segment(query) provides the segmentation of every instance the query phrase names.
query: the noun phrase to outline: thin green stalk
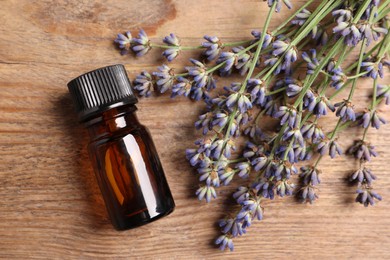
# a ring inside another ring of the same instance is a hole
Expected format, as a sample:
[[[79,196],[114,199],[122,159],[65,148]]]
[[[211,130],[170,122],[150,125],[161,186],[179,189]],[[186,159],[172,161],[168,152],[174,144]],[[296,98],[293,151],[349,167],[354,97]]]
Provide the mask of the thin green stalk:
[[[272,6],[268,14],[266,19],[261,37],[252,62],[254,63],[251,65],[246,78],[240,89],[240,92],[244,90],[246,86],[247,82],[251,77],[254,71],[255,67],[256,64],[259,58],[260,52],[262,48],[265,38],[267,29],[268,29],[271,19],[272,15],[272,11],[273,13],[275,11],[277,2],[275,1]]]
[[[360,74],[361,64],[363,60],[364,53],[366,46],[366,38],[364,38],[361,44],[360,52],[359,56],[358,65],[356,71],[356,75],[358,75]],[[347,101],[351,101],[356,87],[357,85],[357,81],[358,77],[354,77],[352,82],[352,86],[348,97]]]
[[[284,88],[280,88],[276,90],[272,91],[266,93],[266,96],[273,95],[284,91],[288,88],[286,87],[282,87]]]
[[[175,46],[163,45],[152,43],[150,43],[150,46],[155,48],[166,49],[171,49],[188,50],[193,50],[205,48],[201,45],[197,46]]]

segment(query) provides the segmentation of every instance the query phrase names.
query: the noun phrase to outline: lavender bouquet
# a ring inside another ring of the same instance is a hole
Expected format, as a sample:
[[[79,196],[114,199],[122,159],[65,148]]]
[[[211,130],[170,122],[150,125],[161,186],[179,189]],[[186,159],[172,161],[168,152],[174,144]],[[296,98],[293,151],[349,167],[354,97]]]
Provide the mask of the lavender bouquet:
[[[195,141],[195,147],[186,150],[186,156],[199,175],[200,186],[196,193],[199,199],[208,202],[217,197],[216,189],[222,185],[229,185],[235,177],[247,179],[247,185],[238,187],[233,196],[237,204],[235,213],[218,222],[222,233],[215,241],[222,251],[226,248],[233,250],[233,238],[244,235],[254,219],[263,219],[262,200],[295,195],[303,202],[312,203],[318,199],[317,188],[321,182],[320,162],[325,158],[334,158],[343,154],[352,154],[359,162],[359,169],[351,169],[350,181],[356,184],[357,201],[365,206],[372,205],[383,198],[372,188],[376,177],[368,165],[372,156],[377,156],[375,148],[367,139],[367,132],[372,128],[379,129],[381,125],[386,123],[378,108],[381,103],[390,104],[390,85],[381,84],[385,68],[390,66],[388,55],[390,50],[389,21],[387,15],[390,11],[389,0],[335,0],[323,1],[317,6],[310,6],[315,1],[309,0],[277,28],[271,31],[269,26],[272,16],[284,7],[291,8],[290,0],[268,0],[269,12],[261,31],[252,31],[252,38],[238,42],[223,42],[216,36],[204,36],[204,42],[197,46],[182,46],[178,37],[172,33],[163,39],[163,45],[152,43],[145,32],[141,30],[137,38],[132,38],[131,33],[119,34],[115,40],[123,55],[131,51],[138,56],[145,55],[152,48],[161,48],[168,62],[172,61],[184,50],[201,50],[200,59],[190,59],[191,65],[183,69],[183,73],[177,74],[167,65],[160,66],[156,72],[150,73],[144,71],[135,78],[134,85],[140,96],[149,97],[155,90],[161,93],[170,92],[172,97],[183,96],[205,103],[205,111],[195,123],[195,127],[203,132],[203,137]],[[372,95],[366,109],[362,111],[355,111],[353,100],[358,80],[363,77],[372,79]],[[365,132],[344,153],[337,141],[338,133],[349,127],[363,127]],[[216,88],[216,76],[224,77],[237,72],[243,76],[243,80],[224,87],[221,94],[210,93]],[[329,114],[335,116],[337,123],[332,131],[324,132],[321,127],[320,118]],[[265,131],[263,122],[268,116],[279,123],[272,131]],[[245,136],[246,143],[242,152],[238,149],[237,136]],[[294,184],[290,179],[293,174],[299,174],[299,184]],[[298,169],[297,162],[308,164]],[[354,60],[351,64],[346,63],[347,58]],[[347,96],[339,97],[347,91]],[[358,55],[353,51],[358,48]],[[336,98],[341,101],[334,103]]]

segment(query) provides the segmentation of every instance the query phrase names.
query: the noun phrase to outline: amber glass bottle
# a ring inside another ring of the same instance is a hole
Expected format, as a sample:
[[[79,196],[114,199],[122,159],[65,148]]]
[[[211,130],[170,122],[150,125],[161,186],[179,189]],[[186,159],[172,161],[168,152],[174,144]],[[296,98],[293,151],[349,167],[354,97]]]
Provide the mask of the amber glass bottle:
[[[175,205],[153,142],[147,129],[139,123],[135,113],[137,100],[132,91],[125,69],[122,65],[114,65],[95,70],[82,75],[67,84],[79,115],[79,119],[87,128],[90,136],[89,153],[111,222],[117,230],[124,230],[148,223],[172,212]]]

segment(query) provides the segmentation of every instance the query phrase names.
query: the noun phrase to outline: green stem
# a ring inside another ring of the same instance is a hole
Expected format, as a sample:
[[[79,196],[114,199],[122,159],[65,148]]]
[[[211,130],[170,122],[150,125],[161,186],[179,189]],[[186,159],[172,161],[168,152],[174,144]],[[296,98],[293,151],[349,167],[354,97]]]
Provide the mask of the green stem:
[[[273,95],[284,91],[288,88],[286,87],[282,87],[284,88],[280,88],[276,90],[272,91],[266,93],[266,96]]]
[[[192,50],[205,48],[201,45],[197,46],[175,46],[163,45],[152,43],[150,43],[150,46],[156,48],[167,49],[171,49],[188,50]]]
[[[369,72],[365,71],[367,72],[364,72],[357,74],[353,76],[348,76],[349,81],[350,80],[358,78],[367,74]]]
[[[268,29],[272,15],[276,8],[277,1],[275,1],[271,7],[270,11],[268,13],[264,26],[259,43],[254,56],[253,61],[252,59],[253,64],[251,64],[249,71],[245,80],[242,86],[241,87],[240,91],[242,91],[245,89],[247,82],[250,78],[252,75],[255,68],[255,66],[259,58],[260,52],[262,48],[265,38],[267,29]]]
[[[330,140],[334,140],[334,138],[338,131],[340,126],[341,126],[342,120],[341,118],[340,118],[337,123],[335,128],[334,129],[331,133],[330,138]]]
[[[358,65],[356,70],[356,74],[354,78],[353,77],[352,86],[349,95],[348,99],[346,100],[351,101],[356,87],[357,85],[357,81],[358,77],[355,77],[360,74],[361,64],[363,60],[364,53],[366,46],[366,38],[364,38],[361,44],[360,52],[359,56]]]
[[[373,84],[373,94],[371,106],[371,110],[373,110],[375,108],[376,104],[377,88],[377,80],[379,79],[375,78]]]

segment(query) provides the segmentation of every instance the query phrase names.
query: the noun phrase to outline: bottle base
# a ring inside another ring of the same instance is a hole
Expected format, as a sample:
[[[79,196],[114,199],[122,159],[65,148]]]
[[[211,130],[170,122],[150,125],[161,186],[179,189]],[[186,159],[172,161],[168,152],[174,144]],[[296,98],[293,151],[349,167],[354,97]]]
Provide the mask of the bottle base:
[[[173,212],[175,207],[173,205],[173,207],[164,212],[152,217],[149,216],[148,210],[146,210],[137,214],[125,217],[122,222],[117,224],[113,223],[114,228],[118,231],[123,231],[131,229],[142,226],[155,221],[159,219],[172,213]]]

